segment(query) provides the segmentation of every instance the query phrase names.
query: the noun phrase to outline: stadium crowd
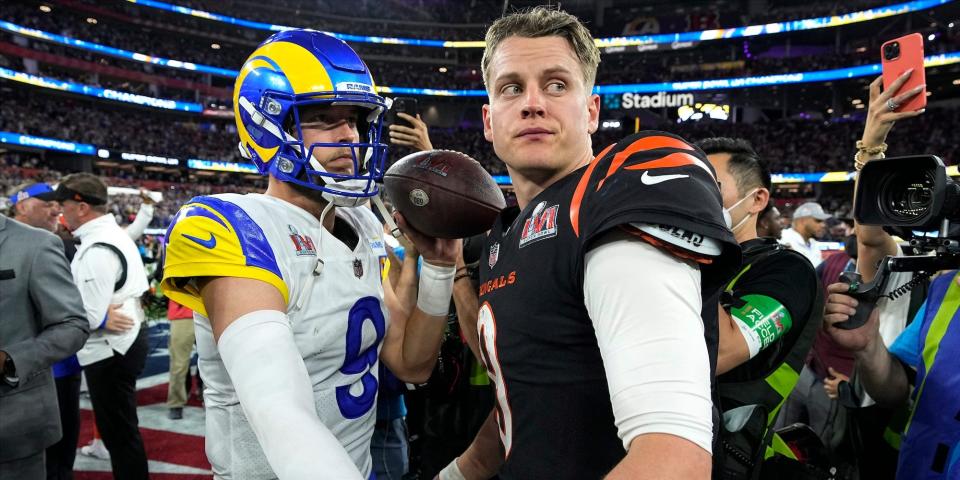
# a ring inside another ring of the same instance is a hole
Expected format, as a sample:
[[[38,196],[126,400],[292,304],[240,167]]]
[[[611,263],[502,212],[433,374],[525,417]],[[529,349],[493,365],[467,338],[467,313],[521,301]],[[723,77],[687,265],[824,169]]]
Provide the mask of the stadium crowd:
[[[236,131],[232,122],[173,114],[161,114],[151,110],[113,108],[107,104],[63,97],[0,90],[0,97],[6,106],[0,114],[0,131],[9,131],[90,144],[113,151],[158,155],[186,160],[192,158],[233,162],[242,161],[236,148]],[[748,138],[768,158],[771,171],[777,173],[838,171],[848,168],[849,142],[855,140],[860,128],[857,114],[828,120],[801,118],[780,119],[748,124],[710,120],[649,126],[672,131],[691,139],[727,136]],[[905,154],[923,152],[937,154],[950,166],[958,162],[960,147],[950,140],[949,129],[960,122],[960,110],[952,108],[932,108],[927,115],[894,131],[891,153]],[[469,152],[493,174],[504,174],[505,170],[478,126],[449,128],[431,127],[430,132],[435,144],[454,150]],[[619,139],[630,127],[598,131],[594,137],[595,152]],[[391,157],[396,160],[403,149]]]

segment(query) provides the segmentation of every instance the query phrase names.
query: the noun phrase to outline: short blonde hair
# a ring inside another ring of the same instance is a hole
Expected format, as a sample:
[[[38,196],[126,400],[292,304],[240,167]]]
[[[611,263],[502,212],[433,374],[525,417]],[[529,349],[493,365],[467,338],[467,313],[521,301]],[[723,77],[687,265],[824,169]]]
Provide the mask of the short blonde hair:
[[[587,92],[591,92],[595,83],[597,69],[600,62],[600,53],[589,30],[575,16],[560,10],[542,6],[510,14],[497,20],[488,28],[485,38],[486,43],[481,65],[484,82],[489,92],[490,85],[489,66],[492,58],[500,44],[506,39],[512,36],[531,38],[558,36],[566,39],[569,43],[580,63]]]

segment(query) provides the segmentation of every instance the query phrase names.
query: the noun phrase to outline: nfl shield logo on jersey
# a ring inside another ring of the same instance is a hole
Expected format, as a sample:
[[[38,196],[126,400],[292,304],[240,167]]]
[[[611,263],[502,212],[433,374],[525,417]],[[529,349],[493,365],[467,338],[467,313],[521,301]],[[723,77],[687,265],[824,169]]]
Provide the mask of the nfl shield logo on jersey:
[[[493,268],[496,263],[498,259],[499,249],[499,243],[495,243],[489,248],[488,262],[489,268]]]

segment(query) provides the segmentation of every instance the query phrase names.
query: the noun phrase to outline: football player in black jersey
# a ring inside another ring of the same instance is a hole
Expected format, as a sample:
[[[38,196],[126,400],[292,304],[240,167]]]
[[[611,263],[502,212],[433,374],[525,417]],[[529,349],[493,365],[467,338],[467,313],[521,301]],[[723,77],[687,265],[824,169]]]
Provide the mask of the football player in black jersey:
[[[800,254],[780,245],[775,238],[758,238],[757,227],[758,217],[770,200],[771,180],[769,170],[752,147],[746,140],[720,137],[697,142],[718,174],[724,206],[732,223],[732,230],[743,251],[743,262],[738,273],[726,286],[718,308],[719,344],[717,364],[719,407],[724,419],[719,436],[720,447],[714,456],[715,478],[730,479],[752,479],[768,453],[773,438],[769,431],[786,397],[796,384],[819,327],[823,309],[823,298],[817,275],[809,261]],[[765,478],[771,472],[764,466]]]
[[[481,355],[496,389],[496,423],[482,430],[474,444],[440,474],[440,478],[485,478],[496,472],[501,479],[709,478],[713,435],[711,387],[716,346],[716,292],[740,262],[739,248],[724,220],[717,179],[702,151],[680,138],[663,132],[641,132],[606,148],[594,160],[590,135],[597,129],[600,101],[592,91],[600,54],[586,28],[574,17],[558,10],[538,8],[502,17],[488,29],[482,67],[490,103],[483,106],[484,134],[512,176],[519,205],[503,211],[490,232],[481,262],[478,325]]]

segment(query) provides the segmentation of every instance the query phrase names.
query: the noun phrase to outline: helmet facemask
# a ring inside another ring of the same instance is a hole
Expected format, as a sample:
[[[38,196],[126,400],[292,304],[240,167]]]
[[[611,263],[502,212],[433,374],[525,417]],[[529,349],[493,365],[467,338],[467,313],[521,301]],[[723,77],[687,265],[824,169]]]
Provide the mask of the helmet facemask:
[[[278,136],[280,147],[275,156],[267,165],[270,173],[279,180],[322,192],[323,199],[336,205],[349,207],[362,204],[367,198],[378,194],[385,169],[387,145],[381,142],[383,113],[388,108],[388,101],[382,97],[367,93],[352,93],[322,92],[294,95],[273,91],[267,91],[262,94],[260,105],[256,109],[261,115],[264,134]],[[359,134],[358,141],[338,142],[340,141],[304,143],[304,126],[313,123],[309,117],[316,108],[321,107],[351,106],[357,109],[356,128]],[[349,172],[328,171],[317,157],[324,158],[331,150],[350,158],[352,165]],[[309,118],[302,118],[305,112]]]

